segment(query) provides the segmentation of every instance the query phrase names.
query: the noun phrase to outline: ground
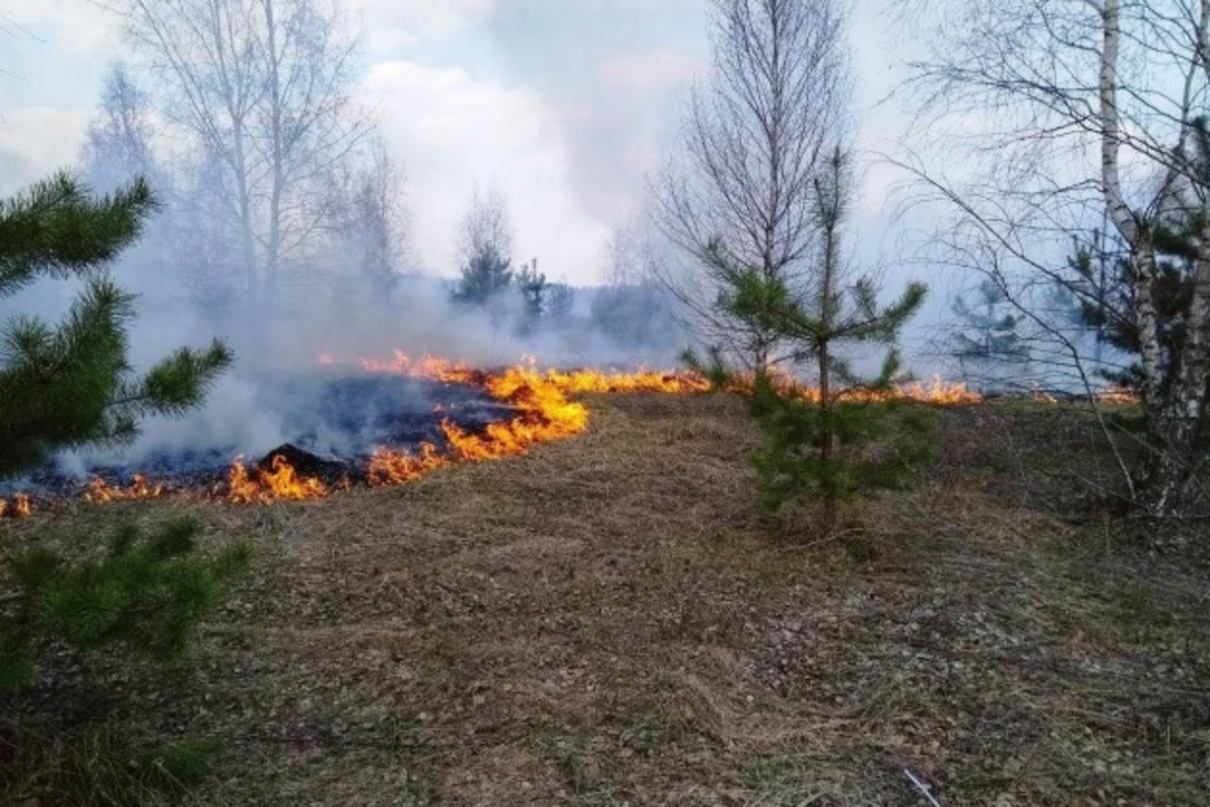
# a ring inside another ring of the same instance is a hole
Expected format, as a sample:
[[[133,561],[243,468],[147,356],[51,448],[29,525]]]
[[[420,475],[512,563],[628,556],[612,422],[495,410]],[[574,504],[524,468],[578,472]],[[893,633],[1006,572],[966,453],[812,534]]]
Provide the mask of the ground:
[[[0,703],[8,721],[48,736],[78,736],[90,722],[135,743],[206,737],[222,742],[211,773],[185,800],[205,804],[927,805],[904,771],[910,771],[946,805],[1200,804],[1210,788],[1210,582],[1198,526],[1156,541],[1094,510],[1095,498],[1056,469],[1085,446],[1086,433],[1044,407],[986,406],[938,413],[938,458],[915,487],[857,505],[840,537],[822,542],[811,532],[809,507],[761,520],[748,456],[756,438],[739,402],[723,396],[593,397],[590,432],[509,461],[457,467],[399,489],[353,491],[319,503],[258,508],[157,502],[75,510],[0,528],[2,552],[14,551],[50,528],[87,540],[118,519],[155,520],[187,510],[205,522],[208,542],[244,538],[255,549],[255,571],[224,610],[205,626],[185,668],[168,676],[114,659],[52,658],[35,693]]]

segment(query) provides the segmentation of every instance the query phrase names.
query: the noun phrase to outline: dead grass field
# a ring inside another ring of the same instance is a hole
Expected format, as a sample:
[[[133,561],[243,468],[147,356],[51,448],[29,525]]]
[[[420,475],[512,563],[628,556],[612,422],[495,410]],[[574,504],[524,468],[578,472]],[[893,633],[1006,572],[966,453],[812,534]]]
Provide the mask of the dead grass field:
[[[224,743],[213,774],[188,798],[202,804],[331,805],[923,805],[903,769],[931,783],[945,805],[1206,804],[1210,794],[1210,567],[1196,553],[1154,548],[1107,521],[1056,506],[1072,500],[1054,470],[1083,445],[1055,412],[990,406],[939,414],[940,458],[917,489],[861,504],[846,540],[812,545],[808,512],[789,513],[781,526],[760,523],[748,455],[756,437],[738,402],[725,397],[594,397],[590,433],[506,462],[454,468],[402,489],[351,492],[318,504],[256,508],[158,503],[91,508],[0,527],[0,553],[24,546],[38,530],[53,527],[88,540],[117,518],[156,519],[187,509],[206,523],[209,540],[245,538],[256,551],[254,574],[196,644],[189,668],[171,677],[103,659],[85,669],[67,655],[54,660],[34,696],[0,702],[8,719],[69,736],[98,719],[131,741],[213,736]],[[1192,532],[1167,539],[1205,544],[1209,536]]]

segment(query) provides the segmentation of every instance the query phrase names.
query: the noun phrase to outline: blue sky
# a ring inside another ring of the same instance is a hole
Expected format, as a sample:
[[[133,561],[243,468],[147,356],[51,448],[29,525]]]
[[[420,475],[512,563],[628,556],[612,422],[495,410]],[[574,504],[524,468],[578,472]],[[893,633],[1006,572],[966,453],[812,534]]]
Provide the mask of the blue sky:
[[[346,0],[345,6],[365,37],[366,65],[356,95],[380,117],[387,143],[407,172],[413,253],[422,269],[452,275],[456,223],[474,184],[499,186],[511,205],[519,261],[536,255],[550,276],[586,284],[601,278],[610,230],[636,214],[643,202],[644,176],[657,167],[673,135],[687,88],[706,66],[705,0]],[[0,43],[0,192],[6,192],[75,160],[108,63],[124,53],[113,19],[90,0],[0,0]],[[882,2],[855,2],[853,33],[859,149],[888,149],[903,129],[903,116],[890,107],[874,105],[899,80],[896,66],[905,51],[877,12]],[[862,251],[872,256],[888,239],[881,215],[891,179],[882,169],[867,173],[858,223]]]

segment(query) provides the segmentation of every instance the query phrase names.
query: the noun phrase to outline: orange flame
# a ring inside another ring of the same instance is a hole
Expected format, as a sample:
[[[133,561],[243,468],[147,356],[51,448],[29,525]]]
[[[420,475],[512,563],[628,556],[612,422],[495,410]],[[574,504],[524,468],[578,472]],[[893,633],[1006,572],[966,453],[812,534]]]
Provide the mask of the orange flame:
[[[554,369],[546,370],[544,379],[566,394],[642,393],[683,394],[706,392],[710,387],[709,382],[698,374],[687,372],[658,372],[642,369],[634,372],[604,371],[585,369],[564,372]]]
[[[91,503],[104,504],[120,501],[127,501],[160,497],[166,492],[163,484],[149,482],[147,477],[141,474],[134,474],[131,483],[128,487],[112,486],[100,477],[94,477],[89,483],[83,496],[84,500]]]
[[[6,518],[21,519],[30,517],[33,512],[33,507],[31,499],[27,494],[21,493],[15,493],[11,501],[0,498],[0,518]]]
[[[1140,396],[1133,390],[1118,388],[1103,391],[1096,395],[1097,402],[1109,405],[1120,405],[1127,406],[1137,404],[1141,402]]]
[[[256,469],[250,472],[244,463],[243,457],[237,457],[233,462],[228,474],[227,487],[227,499],[233,503],[248,504],[268,504],[278,500],[303,501],[322,499],[328,495],[330,489],[318,478],[300,476],[293,467],[283,456],[276,455],[272,458],[270,470]]]
[[[404,484],[415,480],[448,464],[450,460],[439,453],[437,447],[431,443],[423,442],[418,455],[407,452],[399,452],[380,447],[372,456],[367,473],[368,484],[375,487]]]
[[[837,401],[870,403],[907,401],[944,406],[957,406],[983,403],[983,395],[970,389],[963,383],[947,382],[935,376],[930,383],[916,382],[894,386],[889,389],[854,388],[839,390],[834,397]],[[819,388],[802,386],[790,380],[788,387],[803,399],[815,403],[821,402],[821,394]]]
[[[415,378],[431,379],[447,383],[473,383],[481,374],[476,370],[465,364],[427,355],[415,361],[402,351],[396,350],[390,359],[366,357],[359,360],[360,367],[367,372],[379,374],[392,374]],[[325,357],[331,362],[331,357]]]
[[[507,421],[493,423],[474,433],[445,418],[440,425],[448,446],[445,450],[425,441],[416,453],[381,447],[373,453],[366,470],[366,482],[373,487],[406,484],[454,463],[496,460],[525,453],[536,444],[571,437],[588,429],[589,410],[569,395],[638,393],[687,394],[707,392],[711,384],[699,374],[684,371],[658,372],[645,369],[629,372],[584,369],[569,371],[554,369],[540,370],[533,358],[500,372],[483,372],[463,363],[426,355],[416,360],[398,349],[388,358],[360,358],[355,362],[365,372],[480,386],[491,398],[514,407],[515,415]],[[233,461],[225,484],[213,493],[237,504],[266,504],[280,500],[302,501],[322,499],[332,491],[321,479],[301,476],[283,456],[274,456],[269,469],[247,467],[242,456]],[[983,397],[961,385],[934,379],[931,384],[913,384],[889,390],[845,390],[836,396],[843,400],[911,400],[942,405],[978,404]],[[160,496],[164,487],[150,484],[145,477],[136,476],[129,488],[114,488],[95,478],[84,496],[89,501],[104,502]],[[818,402],[819,391],[786,376],[784,390]],[[324,366],[339,365],[340,359],[326,353],[317,356],[317,363]],[[751,391],[751,381],[735,383],[735,392]],[[0,500],[0,516],[14,508]],[[28,497],[23,505],[28,515]]]

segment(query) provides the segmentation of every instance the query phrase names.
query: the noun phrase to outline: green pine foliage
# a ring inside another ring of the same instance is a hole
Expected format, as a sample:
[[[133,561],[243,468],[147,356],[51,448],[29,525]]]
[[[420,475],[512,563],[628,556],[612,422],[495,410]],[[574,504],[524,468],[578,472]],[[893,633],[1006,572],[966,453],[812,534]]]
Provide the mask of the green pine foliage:
[[[148,185],[140,180],[114,194],[95,199],[81,183],[64,173],[0,204],[0,294],[12,294],[40,276],[59,278],[81,277],[86,283],[63,322],[53,325],[31,317],[15,317],[0,332],[0,477],[21,473],[42,463],[58,449],[133,438],[140,418],[152,414],[177,415],[200,402],[211,383],[233,360],[229,350],[217,341],[201,352],[180,348],[139,376],[129,366],[127,328],[134,315],[134,299],[99,271],[135,240],[156,203]],[[219,603],[227,585],[245,566],[248,553],[238,546],[211,559],[194,555],[196,524],[171,523],[144,540],[132,528],[118,532],[101,559],[71,560],[49,548],[35,549],[12,560],[8,571],[19,597],[17,618],[0,626],[0,689],[14,689],[32,682],[39,652],[51,641],[60,641],[83,652],[119,643],[138,653],[169,662],[179,657],[199,620]]]
[[[98,200],[89,198],[86,189],[68,175],[60,174],[52,179],[35,185],[25,193],[0,203],[0,294],[9,294],[43,274],[64,278],[86,271],[113,259],[139,236],[144,220],[155,209],[155,200],[148,185],[139,179],[127,189]]]
[[[801,495],[824,503],[824,518],[835,518],[834,507],[874,490],[907,488],[913,480],[916,466],[931,454],[930,414],[920,406],[900,401],[839,400],[826,407],[784,393],[766,374],[758,376],[750,408],[765,437],[754,458],[760,484],[760,503],[767,512],[777,512],[788,500]],[[830,453],[821,450],[825,439],[833,442]]]
[[[1066,278],[1060,291],[1073,302],[1076,323],[1091,330],[1098,340],[1129,359],[1125,367],[1102,368],[1101,375],[1110,382],[1128,389],[1140,389],[1143,379],[1140,357],[1141,339],[1135,314],[1138,271],[1120,244],[1103,245],[1104,235],[1098,231],[1088,243],[1077,240],[1068,263],[1070,281]],[[1194,294],[1200,237],[1205,230],[1204,206],[1183,199],[1178,189],[1164,213],[1142,223],[1148,230],[1156,251],[1156,273],[1151,289],[1158,320],[1159,341],[1162,351],[1160,391],[1164,396],[1180,372],[1180,358],[1186,343],[1185,322]],[[1187,164],[1203,188],[1210,183],[1210,120],[1203,117],[1191,121],[1189,143],[1173,157]]]
[[[919,309],[927,293],[924,285],[913,283],[889,305],[880,305],[875,284],[866,276],[846,285],[840,233],[848,211],[848,167],[846,155],[837,148],[813,186],[814,214],[821,238],[818,257],[808,268],[808,281],[792,286],[783,275],[772,275],[732,260],[721,241],[711,245],[710,258],[727,282],[720,292],[718,306],[753,331],[768,333],[788,347],[796,368],[813,369],[819,384],[818,401],[810,401],[768,368],[757,365],[752,383],[751,411],[765,437],[755,459],[760,481],[762,505],[775,512],[794,494],[812,494],[822,505],[822,531],[834,529],[839,504],[869,490],[903,485],[928,447],[926,420],[920,409],[893,402],[874,402],[853,392],[886,390],[900,377],[900,359],[893,346],[903,325]],[[861,379],[843,353],[854,345],[891,345],[877,378]],[[737,384],[720,351],[714,350],[707,362],[690,361],[718,386]]]
[[[51,642],[59,641],[82,653],[120,644],[137,654],[166,664],[180,660],[199,622],[221,603],[231,584],[247,570],[250,552],[244,545],[235,545],[209,557],[195,553],[198,525],[188,519],[167,523],[145,538],[133,526],[120,529],[112,537],[103,556],[96,559],[68,560],[61,552],[41,547],[14,558],[9,567],[19,597],[15,618],[3,629],[0,651],[0,690],[17,690],[34,682],[37,655]]]
[[[547,312],[547,299],[550,286],[544,273],[540,272],[537,267],[537,259],[528,264],[524,264],[515,279],[522,298],[523,306],[523,317],[519,325],[522,335],[530,333],[536,328],[538,323]]]
[[[972,302],[962,294],[954,300],[953,311],[962,323],[962,328],[952,335],[951,350],[965,371],[971,366],[990,368],[1025,364],[1030,358],[1029,347],[1020,334],[1021,318],[1006,309],[1008,301],[1004,291],[991,280],[983,280],[976,289],[976,299]]]
[[[461,277],[453,295],[454,301],[475,305],[484,305],[510,286],[513,276],[510,259],[502,255],[494,244],[486,244],[478,250],[461,270]]]
[[[1133,315],[1137,270],[1131,261],[1120,257],[1100,255],[1086,244],[1077,243],[1068,264],[1076,279],[1070,284],[1076,288],[1067,295],[1072,301],[1077,324],[1092,331],[1095,338],[1129,359],[1124,367],[1113,366],[1100,368],[1100,375],[1113,384],[1128,389],[1141,389],[1143,379],[1140,361],[1141,339],[1137,321]],[[1185,334],[1184,322],[1193,297],[1195,272],[1192,235],[1160,226],[1153,234],[1157,250],[1156,276],[1151,286],[1158,319],[1158,330],[1163,359],[1161,390],[1166,391],[1179,373],[1179,357],[1184,348]]]
[[[212,381],[233,361],[230,351],[217,340],[201,352],[182,348],[138,377],[128,363],[127,327],[134,315],[134,298],[97,271],[136,239],[146,218],[156,206],[151,190],[140,179],[121,192],[93,199],[86,188],[68,175],[60,175],[0,204],[0,295],[12,294],[41,275],[62,278],[81,275],[88,281],[64,321],[55,326],[32,317],[15,317],[0,333],[0,477],[15,475],[45,462],[54,451],[88,444],[128,440],[136,434],[139,418],[153,414],[175,415],[199,403]]]

